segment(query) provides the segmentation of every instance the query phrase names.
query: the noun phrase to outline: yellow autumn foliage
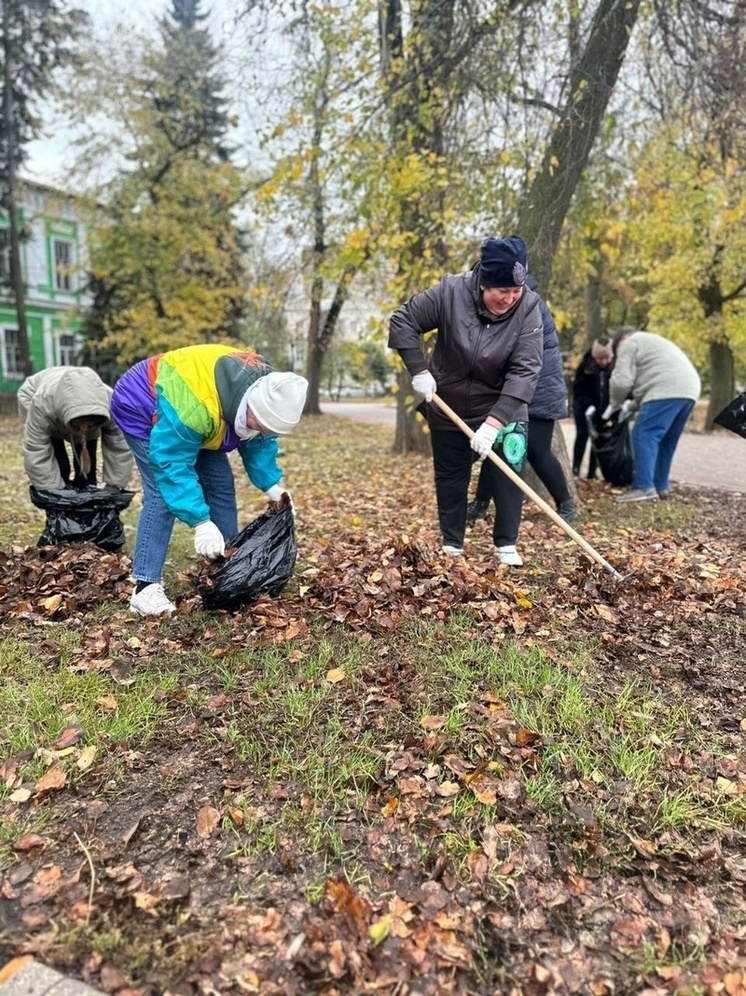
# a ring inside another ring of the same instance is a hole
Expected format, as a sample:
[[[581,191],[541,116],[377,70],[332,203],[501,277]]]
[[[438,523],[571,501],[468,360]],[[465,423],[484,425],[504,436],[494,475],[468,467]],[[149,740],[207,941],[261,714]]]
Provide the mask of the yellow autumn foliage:
[[[96,279],[115,289],[119,307],[108,310],[103,319],[104,345],[115,346],[120,362],[129,363],[155,352],[199,342],[229,340],[233,330],[233,314],[244,293],[240,263],[240,250],[232,217],[233,206],[240,197],[242,182],[239,172],[225,163],[217,164],[186,158],[175,161],[157,190],[157,196],[150,196],[145,179],[136,172],[123,179],[117,192],[116,205],[101,214],[90,235],[90,271]]]
[[[663,127],[654,139],[646,143],[635,165],[635,183],[628,196],[629,242],[635,248],[641,276],[645,280],[648,306],[648,327],[677,341],[701,368],[708,363],[708,347],[711,342],[727,342],[736,356],[746,349],[746,301],[742,300],[743,261],[746,256],[746,179],[712,139],[695,143],[680,122]]]

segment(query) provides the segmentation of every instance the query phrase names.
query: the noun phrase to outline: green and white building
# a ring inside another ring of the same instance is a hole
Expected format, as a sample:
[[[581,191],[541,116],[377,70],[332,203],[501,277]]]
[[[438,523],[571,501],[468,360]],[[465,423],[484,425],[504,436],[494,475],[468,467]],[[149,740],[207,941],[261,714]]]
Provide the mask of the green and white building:
[[[78,365],[82,343],[80,332],[82,310],[90,304],[90,298],[85,292],[85,233],[82,220],[74,198],[49,186],[23,181],[19,188],[19,229],[26,233],[21,245],[22,273],[26,289],[25,306],[29,345],[34,371],[56,365]],[[9,219],[0,212],[0,395],[14,395],[24,378],[16,307],[10,286]]]

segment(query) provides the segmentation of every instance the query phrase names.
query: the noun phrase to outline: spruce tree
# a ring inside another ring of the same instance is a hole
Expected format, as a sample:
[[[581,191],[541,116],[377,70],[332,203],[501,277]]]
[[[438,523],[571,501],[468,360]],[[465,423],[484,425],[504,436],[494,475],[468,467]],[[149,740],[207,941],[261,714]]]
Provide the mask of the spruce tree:
[[[200,0],[173,0],[171,10],[158,22],[164,46],[163,59],[158,76],[152,83],[152,98],[159,117],[158,126],[173,147],[181,151],[191,151],[196,155],[208,153],[223,161],[229,160],[230,150],[225,143],[229,120],[223,93],[225,82],[218,69],[222,56],[206,28],[200,26],[208,16],[200,11]]]
[[[133,134],[127,167],[101,194],[100,201],[106,204],[105,216],[91,233],[91,289],[95,297],[87,328],[90,345],[98,351],[113,347],[116,361],[127,363],[149,353],[196,342],[241,341],[245,322],[245,269],[241,235],[233,214],[244,193],[243,175],[230,161],[230,150],[225,140],[230,124],[222,91],[224,83],[217,70],[222,55],[205,26],[199,0],[173,0],[171,9],[159,23],[161,45],[143,55],[141,66],[132,70],[131,87],[124,87],[130,105],[124,117]]]

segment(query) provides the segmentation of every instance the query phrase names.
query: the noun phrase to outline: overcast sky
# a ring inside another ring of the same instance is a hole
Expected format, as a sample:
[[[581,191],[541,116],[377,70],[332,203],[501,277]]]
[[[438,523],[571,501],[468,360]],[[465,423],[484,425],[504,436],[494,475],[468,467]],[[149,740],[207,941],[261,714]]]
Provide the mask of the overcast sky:
[[[65,128],[65,120],[44,107],[43,113],[43,137],[28,146],[29,158],[23,168],[23,174],[30,179],[64,187],[73,163],[75,150],[71,146],[71,133]],[[86,10],[91,18],[93,35],[103,34],[108,37],[130,27],[136,30],[157,36],[157,22],[171,7],[170,0],[106,0],[70,0],[71,5]],[[221,45],[226,56],[226,98],[241,104],[241,88],[237,78],[237,68],[241,63],[241,57],[237,49],[241,41],[241,32],[236,30],[236,13],[247,6],[246,0],[202,0],[200,10],[209,15],[206,23],[216,44]],[[248,125],[246,107],[237,106],[236,110],[240,118]]]

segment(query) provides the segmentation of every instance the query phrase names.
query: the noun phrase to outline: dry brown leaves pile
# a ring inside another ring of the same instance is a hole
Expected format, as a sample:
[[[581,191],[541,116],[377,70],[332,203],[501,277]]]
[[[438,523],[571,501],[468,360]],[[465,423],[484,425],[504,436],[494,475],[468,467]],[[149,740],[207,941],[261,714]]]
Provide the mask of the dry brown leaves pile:
[[[692,977],[680,952],[706,951],[695,976],[701,993],[746,996],[746,920],[742,919],[746,864],[740,841],[711,838],[700,845],[638,835],[631,820],[626,853],[612,857],[603,845],[594,803],[634,806],[623,786],[601,786],[567,772],[565,818],[558,828],[525,792],[521,778],[540,764],[541,740],[534,731],[523,729],[489,688],[475,688],[465,727],[474,752],[452,751],[442,715],[425,716],[419,727],[388,747],[364,808],[336,821],[336,829],[362,874],[353,884],[296,849],[291,831],[280,835],[276,853],[263,864],[231,853],[231,826],[240,829],[246,817],[241,800],[251,799],[257,821],[290,805],[310,805],[292,784],[264,785],[218,742],[233,717],[256,708],[249,691],[237,697],[216,689],[201,714],[163,734],[151,754],[119,749],[132,786],[123,806],[88,786],[66,797],[65,760],[86,763],[79,728],[72,726],[47,751],[48,771],[35,785],[17,785],[19,758],[5,759],[4,784],[35,805],[49,805],[56,820],[45,833],[19,834],[13,844],[17,860],[3,872],[2,896],[12,906],[10,954],[26,948],[120,996],[149,993],[390,994],[507,993],[668,994],[690,992]],[[354,720],[359,737],[392,709],[408,715],[416,700],[417,676],[405,662],[388,658],[388,642],[407,624],[466,614],[488,640],[540,647],[559,662],[577,638],[596,638],[598,671],[619,686],[638,674],[660,681],[663,696],[685,697],[707,728],[720,728],[733,750],[723,758],[697,757],[713,787],[721,780],[745,793],[743,649],[733,644],[729,622],[742,622],[746,598],[744,498],[734,495],[682,493],[685,527],[673,528],[649,509],[627,510],[625,524],[614,525],[608,487],[583,483],[584,535],[625,578],[623,584],[606,574],[537,511],[527,508],[521,534],[522,572],[496,566],[490,555],[489,523],[474,524],[465,559],[446,559],[439,550],[427,462],[395,462],[373,429],[345,450],[341,431],[333,462],[309,464],[315,438],[327,430],[313,427],[288,461],[295,470],[299,564],[284,594],[205,621],[194,588],[179,599],[179,637],[155,623],[127,619],[129,560],[86,547],[0,551],[0,633],[37,632],[38,651],[55,660],[54,625],[78,625],[84,634],[72,668],[106,670],[117,686],[160,651],[188,655],[195,644],[214,646],[214,657],[263,644],[303,646],[312,622],[371,641],[365,708]],[[152,933],[148,946],[157,969],[132,971],[96,946],[81,962],[48,923],[53,914],[85,932],[89,925]],[[496,809],[499,819],[471,825],[472,845],[459,868],[451,862],[443,840],[463,832],[454,810],[466,794]],[[122,607],[91,626],[90,610],[114,602]],[[692,759],[671,754],[667,762],[682,780]],[[320,900],[311,903],[301,889],[325,878]],[[727,892],[739,913],[724,918],[719,904]],[[638,967],[643,950],[649,954],[650,970]],[[198,571],[181,581],[197,585]]]

